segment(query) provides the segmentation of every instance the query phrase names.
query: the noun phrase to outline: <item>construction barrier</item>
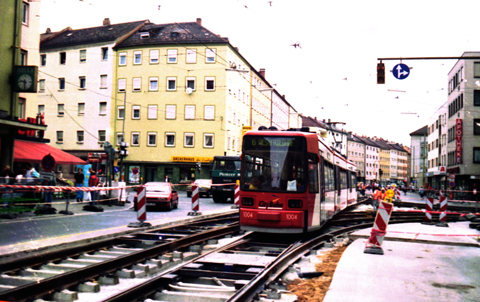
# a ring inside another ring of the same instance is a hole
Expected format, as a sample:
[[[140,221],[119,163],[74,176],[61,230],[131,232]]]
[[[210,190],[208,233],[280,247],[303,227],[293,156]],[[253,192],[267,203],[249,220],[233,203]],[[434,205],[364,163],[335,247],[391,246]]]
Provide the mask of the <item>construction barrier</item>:
[[[240,207],[240,188],[239,184],[235,184],[234,193],[234,204],[231,208],[235,209]]]
[[[433,224],[432,219],[432,214],[431,214],[433,210],[433,198],[429,197],[428,196],[426,203],[426,208],[424,221],[421,223],[429,225]]]
[[[151,226],[151,224],[147,222],[145,222],[146,220],[146,188],[143,186],[137,188],[137,222],[131,223],[127,226],[130,227],[144,227]]]
[[[376,254],[383,255],[384,252],[381,246],[383,242],[383,238],[384,238],[390,217],[393,210],[393,204],[384,201],[380,201],[379,208],[375,220],[374,225],[372,229],[370,238],[367,241],[364,253],[372,254]]]
[[[200,203],[199,192],[199,187],[195,185],[192,185],[192,212],[190,212],[189,211],[188,216],[196,216],[201,215],[201,212],[199,212]]]
[[[440,200],[439,198],[440,207],[439,211],[441,212],[439,216],[439,223],[436,224],[436,226],[442,227],[446,227],[450,226],[447,223],[447,210],[448,200],[446,196],[443,196],[443,192],[441,190],[440,195]]]

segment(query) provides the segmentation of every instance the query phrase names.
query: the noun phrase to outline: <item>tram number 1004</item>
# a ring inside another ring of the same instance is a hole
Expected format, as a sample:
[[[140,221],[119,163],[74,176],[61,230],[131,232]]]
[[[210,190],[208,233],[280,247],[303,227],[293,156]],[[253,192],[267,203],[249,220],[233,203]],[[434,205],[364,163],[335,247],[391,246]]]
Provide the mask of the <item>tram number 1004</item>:
[[[286,219],[289,220],[298,220],[298,215],[296,214],[286,214]]]

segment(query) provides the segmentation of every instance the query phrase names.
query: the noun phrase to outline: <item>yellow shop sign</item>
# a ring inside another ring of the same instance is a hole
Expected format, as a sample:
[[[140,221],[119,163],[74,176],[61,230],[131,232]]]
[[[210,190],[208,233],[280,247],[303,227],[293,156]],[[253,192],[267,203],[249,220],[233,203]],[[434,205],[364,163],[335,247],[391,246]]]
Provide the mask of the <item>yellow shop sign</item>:
[[[171,159],[172,162],[199,162],[208,163],[212,161],[213,161],[213,157],[197,157],[179,156],[172,156]]]

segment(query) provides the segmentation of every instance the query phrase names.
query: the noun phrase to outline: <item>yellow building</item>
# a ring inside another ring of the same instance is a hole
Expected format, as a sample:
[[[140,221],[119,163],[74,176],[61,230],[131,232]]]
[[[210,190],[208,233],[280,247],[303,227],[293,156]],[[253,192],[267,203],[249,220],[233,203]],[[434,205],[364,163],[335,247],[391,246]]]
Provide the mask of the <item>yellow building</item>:
[[[113,106],[112,134],[116,135],[109,140],[119,146],[122,140],[128,144],[128,156],[123,160],[126,182],[133,183],[139,181],[162,181],[167,175],[174,184],[181,180],[197,178],[208,178],[209,162],[217,155],[239,155],[241,151],[242,126],[270,125],[271,111],[271,86],[249,64],[229,42],[227,38],[220,37],[201,26],[201,18],[195,22],[163,24],[147,24],[115,46],[116,63],[115,78],[116,85],[112,98],[116,102]],[[197,162],[202,162],[201,172],[195,169]]]

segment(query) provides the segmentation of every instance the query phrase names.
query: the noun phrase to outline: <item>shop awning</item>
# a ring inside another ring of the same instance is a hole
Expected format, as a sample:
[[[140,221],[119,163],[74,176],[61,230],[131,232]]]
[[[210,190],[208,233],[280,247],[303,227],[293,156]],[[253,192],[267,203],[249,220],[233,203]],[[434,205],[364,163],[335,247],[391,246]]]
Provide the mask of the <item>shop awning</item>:
[[[37,163],[41,163],[44,156],[50,154],[55,160],[55,164],[75,164],[84,165],[88,163],[77,157],[47,144],[38,142],[27,141],[19,140],[15,140],[14,147],[14,161],[23,162]]]

